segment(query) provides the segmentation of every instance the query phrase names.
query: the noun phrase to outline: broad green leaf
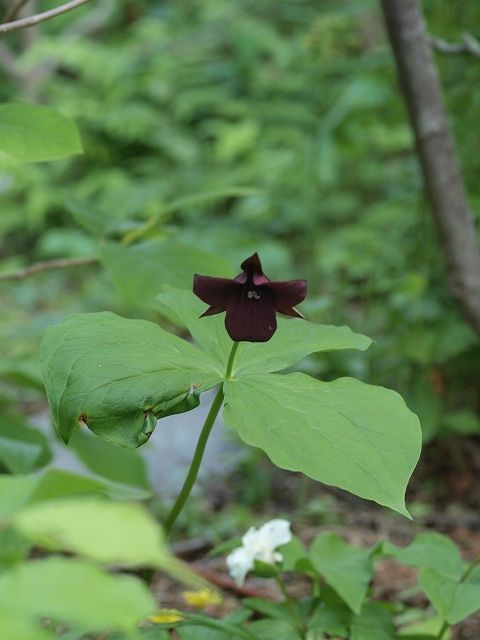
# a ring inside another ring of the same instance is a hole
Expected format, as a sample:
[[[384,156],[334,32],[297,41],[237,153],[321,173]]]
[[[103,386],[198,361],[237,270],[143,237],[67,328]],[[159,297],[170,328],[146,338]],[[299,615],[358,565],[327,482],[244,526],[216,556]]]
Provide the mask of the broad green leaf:
[[[135,447],[145,443],[155,427],[158,418],[192,409],[198,405],[198,394],[220,382],[219,376],[212,372],[214,365],[208,355],[202,353],[194,346],[148,321],[124,319],[109,312],[73,315],[60,324],[48,329],[42,343],[42,364],[47,393],[56,428],[66,443],[81,426],[85,426],[101,437],[122,446]]]
[[[348,637],[351,620],[353,615],[351,610],[339,596],[328,585],[324,584],[322,588],[320,600],[311,617],[308,623],[308,628],[315,632],[320,632],[322,631],[335,637],[340,636],[342,639]]]
[[[377,602],[369,602],[364,605],[359,615],[353,618],[351,629],[351,640],[395,640],[396,636],[390,614],[384,604]]]
[[[125,246],[109,242],[102,245],[100,256],[109,276],[125,300],[129,303],[144,308],[155,306],[155,298],[162,289],[163,285],[168,284],[180,288],[191,289],[193,285],[193,276],[195,272],[207,273],[216,276],[231,276],[231,266],[225,259],[192,246],[183,245],[170,238],[164,237],[129,246]]]
[[[253,633],[258,640],[300,640],[303,638],[300,634],[292,625],[292,624],[284,620],[263,619],[261,620],[251,622],[248,626],[249,631],[253,632]]]
[[[350,378],[343,378],[329,383],[316,380],[304,374],[295,373],[285,375],[263,374],[249,374],[224,383],[225,397],[224,419],[227,424],[237,429],[241,438],[248,444],[263,449],[277,466],[294,471],[300,471],[315,479],[347,490],[361,497],[373,500],[408,516],[404,501],[404,494],[407,482],[417,462],[420,453],[421,435],[417,417],[408,410],[400,396],[391,390],[366,384]]]
[[[405,640],[437,640],[444,624],[444,619],[437,615],[436,616],[423,619],[401,627],[398,638],[405,638]],[[451,634],[449,629],[442,638],[442,640],[451,640]]]
[[[86,632],[117,630],[131,633],[141,620],[154,613],[157,604],[143,582],[130,576],[120,575],[112,576],[91,564],[78,560],[52,557],[26,563],[0,575],[0,621],[5,613],[27,620],[36,620],[47,617],[73,625]]]
[[[28,427],[21,416],[10,416],[7,414],[0,419],[0,460],[7,468],[12,473],[27,473],[46,464],[49,460],[51,455],[47,440],[41,432],[35,429]]]
[[[113,482],[128,485],[137,486],[150,491],[150,485],[147,475],[147,471],[144,459],[137,450],[121,448],[99,438],[94,437],[92,433],[79,431],[72,438],[69,444],[76,454],[89,469],[103,478],[107,478]]]
[[[12,528],[0,528],[0,567],[7,567],[15,564],[25,559],[32,545],[30,541],[25,537]]]
[[[64,115],[46,106],[29,103],[11,103],[0,105],[0,150],[22,161],[29,162],[47,161],[66,157],[72,155],[82,153],[82,147],[78,131],[74,123]]]
[[[20,476],[0,475],[0,520],[6,519],[13,513],[14,513],[30,502],[37,486],[38,481],[38,477],[33,475],[27,476]]]
[[[286,544],[279,547],[278,550],[282,556],[281,566],[283,571],[291,571],[300,570],[298,568],[299,562],[302,567],[309,562],[308,557],[308,553],[302,541],[296,536],[292,536],[291,540]]]
[[[317,324],[301,319],[289,319],[277,317],[278,329],[270,341],[263,343],[242,343],[237,354],[233,369],[233,375],[244,375],[248,373],[265,372],[272,372],[285,369],[295,364],[310,354],[318,352],[351,349],[365,350],[370,346],[371,340],[366,336],[352,332],[348,327]]]
[[[170,559],[160,528],[146,509],[135,503],[113,501],[92,497],[56,500],[33,505],[20,512],[15,518],[15,525],[20,532],[38,545],[43,546],[55,551],[69,551],[103,563],[129,567],[148,566],[162,568],[168,566]]]
[[[188,330],[198,345],[207,353],[212,355],[215,360],[218,372],[223,376],[225,372],[228,359],[233,343],[226,331],[224,321],[224,314],[217,315],[200,318],[201,314],[206,310],[207,306],[189,290],[181,290],[166,286],[156,299],[168,310],[170,319]],[[242,346],[240,343],[236,357]]]
[[[326,581],[348,605],[355,613],[359,614],[366,596],[368,587],[373,574],[373,561],[369,551],[349,545],[339,536],[333,533],[326,533],[317,537],[312,544],[310,550],[310,559],[315,569],[323,576]]]
[[[9,472],[14,473],[22,473],[30,471],[36,467],[36,463],[42,453],[42,448],[40,444],[19,439],[7,438],[0,435],[0,460]]]
[[[61,470],[49,469],[40,475],[0,476],[0,520],[6,520],[29,504],[48,501],[63,497],[96,494],[103,494],[117,499],[132,498],[138,499],[148,497],[147,492],[132,488],[128,491],[122,487],[101,479],[84,476]]]
[[[242,600],[242,605],[269,618],[276,619],[280,619],[292,622],[295,622],[295,612],[298,616],[299,611],[295,603],[292,607],[286,606],[284,602],[274,602],[261,598],[249,597]]]
[[[285,369],[295,364],[311,353],[347,349],[367,349],[372,341],[366,336],[352,332],[347,326],[340,327],[310,323],[302,319],[288,319],[277,317],[278,327],[272,339],[265,343],[240,343],[236,356],[233,369],[233,375],[243,375],[248,373],[269,372]],[[225,314],[201,318],[199,317],[208,307],[190,291],[179,291],[169,287],[156,298],[177,315],[181,324],[187,328],[199,346],[209,353],[214,355],[223,372],[233,343],[226,332],[224,322]]]
[[[382,553],[394,557],[402,563],[419,568],[431,568],[446,576],[455,580],[460,578],[464,570],[464,565],[459,551],[455,544],[447,537],[438,533],[425,532],[418,535],[408,547],[401,548],[387,542],[383,546]]]
[[[197,626],[189,626],[180,627],[176,629],[176,633],[181,640],[233,640],[233,639],[230,633],[225,631],[221,631],[207,627]],[[165,640],[170,640],[171,638],[170,633]],[[151,640],[157,640],[157,636],[153,636]],[[159,636],[159,640],[163,640],[162,636]]]
[[[151,496],[151,492],[141,488],[112,482],[105,478],[98,476],[81,475],[58,469],[49,469],[40,476],[35,476],[38,480],[34,495],[34,501],[38,501],[49,500],[53,498],[75,495],[83,495],[95,493],[100,493],[119,500],[128,499],[145,499]]]
[[[11,612],[3,611],[0,620],[0,637],[10,640],[52,640],[57,636],[51,631],[41,628],[39,624],[33,620],[24,619],[23,617]]]
[[[421,571],[419,577],[419,584],[440,615],[451,624],[456,624],[468,617],[480,609],[480,570],[474,571],[462,581],[449,578],[437,570],[428,568]]]

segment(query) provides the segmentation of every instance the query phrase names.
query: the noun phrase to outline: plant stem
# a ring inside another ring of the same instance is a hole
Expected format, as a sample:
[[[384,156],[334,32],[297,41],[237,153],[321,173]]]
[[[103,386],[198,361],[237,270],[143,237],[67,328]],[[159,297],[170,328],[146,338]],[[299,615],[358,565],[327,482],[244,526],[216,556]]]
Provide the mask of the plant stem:
[[[239,342],[234,342],[230,353],[227,365],[225,377],[228,381],[229,380],[233,377],[231,376],[232,372],[233,364],[235,357],[239,344]]]
[[[209,436],[224,399],[223,389],[223,385],[220,385],[217,392],[204,423],[197,444],[189,470],[181,490],[170,512],[164,525],[164,530],[167,537],[169,535],[190,494],[196,480],[205,449]],[[232,368],[239,342],[235,342],[232,347],[228,360],[225,377],[227,379],[231,379]]]
[[[296,622],[297,628],[301,638],[304,639],[305,635],[304,623],[299,613],[295,599],[290,596],[287,591],[285,585],[282,580],[279,574],[275,574],[274,578],[276,582],[279,587],[281,592],[285,599],[285,602]]]
[[[223,387],[220,385],[205,421],[200,434],[190,467],[188,473],[181,490],[170,512],[164,525],[164,529],[167,536],[169,535],[174,524],[178,516],[182,510],[196,480],[205,449],[207,441],[216,418],[222,405],[223,399]]]
[[[448,622],[446,620],[443,624],[437,637],[437,640],[442,640],[444,635],[447,630],[449,626]]]

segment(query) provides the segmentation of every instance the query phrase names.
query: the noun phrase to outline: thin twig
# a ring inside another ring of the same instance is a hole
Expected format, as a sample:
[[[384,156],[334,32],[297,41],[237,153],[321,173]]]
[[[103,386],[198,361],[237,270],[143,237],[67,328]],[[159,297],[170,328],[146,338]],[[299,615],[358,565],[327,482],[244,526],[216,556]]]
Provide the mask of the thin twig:
[[[72,0],[54,9],[38,14],[10,22],[0,24],[0,34],[29,27],[34,26],[44,21],[49,20],[57,16],[65,13],[91,1],[92,0]]]
[[[87,258],[66,258],[36,263],[20,270],[4,274],[0,274],[0,282],[18,280],[24,279],[40,272],[74,267],[79,266],[93,265],[98,263],[99,259],[96,257],[91,257]]]
[[[21,10],[25,4],[31,0],[17,0],[8,8],[3,17],[2,22],[6,23],[14,20]]]
[[[433,48],[438,51],[445,54],[470,54],[480,58],[480,42],[471,33],[465,32],[460,36],[462,41],[458,43],[454,43],[435,37],[431,37],[430,41]]]

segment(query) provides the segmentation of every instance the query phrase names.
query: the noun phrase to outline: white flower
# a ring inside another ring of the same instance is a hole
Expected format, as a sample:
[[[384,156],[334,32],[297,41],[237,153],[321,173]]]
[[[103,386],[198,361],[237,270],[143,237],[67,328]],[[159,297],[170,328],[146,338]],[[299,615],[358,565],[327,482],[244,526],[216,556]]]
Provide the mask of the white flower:
[[[275,519],[266,523],[258,529],[251,527],[245,534],[242,539],[242,546],[235,549],[228,555],[226,560],[229,573],[238,585],[243,585],[247,572],[252,569],[256,559],[271,565],[283,559],[282,554],[274,550],[279,546],[286,544],[291,540],[292,536],[290,529],[290,524],[287,520],[279,519]]]

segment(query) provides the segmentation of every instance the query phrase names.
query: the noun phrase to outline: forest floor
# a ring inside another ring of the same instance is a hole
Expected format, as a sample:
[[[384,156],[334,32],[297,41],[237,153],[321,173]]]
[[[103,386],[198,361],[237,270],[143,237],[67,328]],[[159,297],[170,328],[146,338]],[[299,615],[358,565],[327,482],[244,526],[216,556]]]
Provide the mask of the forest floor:
[[[448,445],[441,443],[427,450],[421,467],[416,471],[409,489],[409,504],[413,517],[413,522],[344,492],[307,482],[307,490],[301,475],[275,471],[272,482],[272,503],[258,510],[258,523],[287,512],[292,514],[290,519],[295,533],[307,544],[322,531],[334,531],[353,544],[368,548],[383,540],[402,546],[408,545],[417,534],[424,531],[434,531],[447,535],[458,545],[464,559],[468,561],[480,556],[480,492],[476,453],[479,443],[469,444],[471,450],[462,467],[453,464]],[[226,573],[225,556],[211,557],[207,554],[212,544],[206,529],[205,535],[183,539],[174,543],[174,550],[180,557],[188,561],[199,574],[212,581],[223,594],[222,604],[209,608],[208,613],[219,616],[238,607],[243,597],[252,596],[281,600],[281,595],[273,581],[249,576],[243,588],[237,587]],[[383,559],[377,563],[372,588],[374,599],[406,604],[424,610],[429,604],[416,584],[416,569],[398,564],[394,559]],[[182,596],[184,587],[163,576],[157,574],[153,587],[161,606],[188,610]],[[480,614],[476,614],[454,628],[452,640],[478,640],[480,636]],[[225,486],[232,484],[223,482],[220,490],[217,483],[210,484],[208,495],[220,512],[233,496],[225,496]],[[292,576],[286,576],[287,589],[294,595],[305,593],[308,585]],[[313,504],[317,499],[328,514],[314,515],[297,503],[299,497],[308,505],[313,493]],[[241,484],[242,478],[236,477],[232,486]]]

